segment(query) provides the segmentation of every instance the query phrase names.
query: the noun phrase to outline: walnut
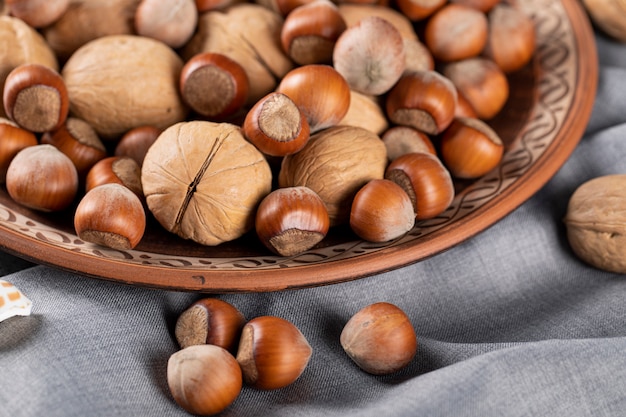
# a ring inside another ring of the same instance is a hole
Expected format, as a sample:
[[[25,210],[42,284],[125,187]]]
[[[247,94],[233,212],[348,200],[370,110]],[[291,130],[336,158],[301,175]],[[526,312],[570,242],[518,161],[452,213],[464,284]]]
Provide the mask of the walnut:
[[[618,273],[626,273],[626,210],[626,175],[607,175],[590,180],[581,185],[571,196],[564,221],[567,229],[567,235],[571,248],[578,257],[596,268]]]
[[[202,14],[199,18],[197,32],[182,50],[181,55],[186,60],[199,53],[206,52],[220,53],[239,63],[244,69],[249,79],[250,88],[247,104],[252,105],[275,88],[278,82],[287,72],[293,68],[293,63],[283,51],[280,42],[280,34],[284,18],[277,13],[257,4],[244,3],[232,6],[225,10],[210,11]]]
[[[179,94],[178,85],[180,74],[183,64],[179,56],[170,48],[163,43],[150,38],[131,35],[113,35],[96,39],[84,45],[72,55],[63,68],[62,75],[66,84],[71,104],[70,109],[73,115],[88,122],[103,139],[115,139],[130,129],[144,125],[149,125],[163,129],[186,118],[188,111]]]
[[[245,139],[239,127],[231,124],[205,121],[190,121],[176,124],[166,129],[147,152],[142,169],[142,184],[148,208],[163,227],[185,239],[190,239],[201,244],[212,246],[241,237],[252,228],[257,205],[271,191],[272,177],[269,165],[262,154]]]
[[[332,226],[344,224],[348,221],[353,198],[357,191],[370,180],[383,178],[387,162],[386,148],[379,136],[364,128],[352,126],[335,126],[312,135],[308,143],[301,151],[283,158],[278,180],[280,187],[303,186],[309,187],[319,195],[326,204]]]
[[[141,0],[72,0],[66,12],[55,22],[42,30],[44,37],[50,46],[63,61],[69,58],[71,54],[83,45],[92,40],[110,35],[134,34],[134,18],[135,12]]]
[[[57,59],[53,51],[46,43],[43,37],[34,29],[18,18],[4,15],[0,17],[0,91],[4,91],[4,84],[7,76],[13,69],[22,64],[28,63],[32,63],[44,65],[57,71],[59,67]],[[5,117],[4,106],[0,104],[0,117]]]

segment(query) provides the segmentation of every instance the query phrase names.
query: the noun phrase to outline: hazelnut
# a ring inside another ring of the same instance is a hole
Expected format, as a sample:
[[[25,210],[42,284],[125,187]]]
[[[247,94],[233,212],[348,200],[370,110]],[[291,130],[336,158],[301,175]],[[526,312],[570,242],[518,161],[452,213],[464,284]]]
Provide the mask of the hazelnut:
[[[202,298],[189,306],[178,318],[175,328],[175,337],[182,349],[193,345],[208,344],[220,346],[232,353],[236,351],[242,329],[245,323],[245,317],[238,309],[231,304],[216,298]]]
[[[133,158],[139,166],[141,166],[148,150],[156,140],[161,133],[162,130],[153,126],[141,126],[128,130],[118,142],[115,148],[114,153],[115,156],[127,156]]]
[[[442,135],[440,143],[442,161],[454,177],[465,179],[474,179],[484,175],[499,165],[503,155],[504,145],[498,134],[484,122],[478,119],[470,118],[456,118]]]
[[[447,0],[396,0],[397,8],[412,21],[419,21],[424,20],[432,16],[436,11],[447,3]]]
[[[198,11],[194,0],[177,0],[165,2],[158,0],[141,0],[136,10],[134,20],[134,27],[138,35],[149,37],[160,41],[174,48],[182,47],[191,37],[194,33],[197,25],[198,17]]]
[[[249,83],[245,70],[236,62],[222,54],[206,52],[195,55],[184,64],[180,77],[180,91],[184,101],[195,111],[201,115],[209,118],[222,119],[232,115],[242,108],[248,99]]]
[[[402,187],[409,196],[412,202],[417,220],[429,219],[437,216],[447,209],[453,201],[455,192],[450,173],[438,158],[428,153],[409,153],[401,156],[393,160],[386,169],[385,178],[393,181]]]
[[[18,152],[27,147],[34,146],[38,144],[37,138],[33,133],[18,126],[12,122],[6,119],[0,119],[0,183],[4,183],[5,181],[7,169],[12,160]]]
[[[443,69],[443,73],[455,86],[459,95],[463,96],[471,106],[478,118],[485,120],[489,120],[496,116],[507,102],[509,95],[509,83],[505,73],[490,59],[480,57],[476,57],[447,64]]]
[[[272,390],[282,388],[291,384],[297,380],[305,370],[312,354],[312,349],[306,338],[294,324],[280,317],[268,316],[261,316],[250,320],[243,328],[236,358],[242,370],[244,382],[251,387],[264,390]]]
[[[362,128],[351,126],[335,126],[312,135],[306,146],[298,152],[284,157],[280,169],[278,181],[280,187],[305,186],[317,193],[324,202],[328,211],[331,226],[348,222],[352,200],[357,191],[370,180],[383,178],[387,160],[386,149],[380,138],[372,132]]]
[[[385,113],[381,105],[381,100],[377,97],[361,93],[354,91],[350,91],[350,103],[348,111],[342,120],[337,125],[344,125],[360,127],[369,130],[378,135],[387,129],[389,124]]]
[[[62,72],[71,102],[71,110],[73,115],[84,120],[94,128],[102,140],[115,140],[132,128],[148,125],[163,129],[186,118],[188,110],[180,98],[178,83],[183,63],[176,53],[162,42],[142,36],[120,35],[100,38],[90,42],[76,51],[64,65]]]
[[[328,212],[322,199],[311,189],[301,186],[295,187],[280,188],[273,191],[264,198],[258,208],[255,221],[257,235],[263,244],[273,252],[283,256],[294,256],[300,254],[313,247],[325,237],[329,229],[330,222]]]
[[[352,203],[349,223],[351,228],[360,238],[372,242],[386,242],[401,237],[413,228],[415,221],[415,214],[411,200],[403,188],[390,180],[382,179],[376,179],[370,181],[357,192]]]
[[[400,125],[411,126],[425,133],[435,135],[443,131],[453,120],[457,103],[457,92],[452,82],[436,71],[418,71],[403,75],[387,96],[385,106],[387,115],[392,122]]]
[[[403,38],[400,33],[392,24],[380,17],[372,16],[363,19],[343,32],[337,40],[333,53],[333,66],[346,80],[351,89],[369,95],[380,95],[387,92],[398,80],[405,70],[405,58]]]
[[[346,29],[346,25],[335,4],[328,0],[318,0],[298,7],[291,11],[286,17],[281,32],[281,42],[284,52],[300,65],[315,64],[330,64],[336,40]]]
[[[42,135],[41,143],[50,144],[56,147],[70,158],[75,165],[77,169],[80,179],[84,180],[88,172],[95,163],[107,156],[107,150],[95,131],[88,123],[83,120],[73,117],[69,117],[62,126],[53,132],[47,132]]]
[[[588,264],[599,269],[620,274],[626,273],[626,214],[624,210],[626,203],[626,175],[620,174],[613,174],[590,179],[579,186],[570,197],[564,221],[566,228],[568,241],[575,255]]]
[[[59,211],[65,209],[73,202],[78,190],[79,180],[76,168],[71,160],[54,146],[46,144],[42,144],[34,146],[26,147],[16,154],[8,167],[6,175],[6,185],[7,191],[11,198],[21,205],[37,210],[46,212]]]
[[[382,4],[370,4],[339,2],[338,9],[348,27],[354,26],[364,18],[376,16],[384,19],[393,25],[400,33],[403,38],[417,39],[418,37],[413,24],[405,15],[396,9]]]
[[[122,250],[132,249],[138,245],[142,238],[146,227],[146,218],[144,208],[137,195],[125,186],[117,183],[108,183],[94,188],[87,192],[80,201],[76,209],[74,217],[74,226],[77,234],[82,240],[115,249]]]
[[[271,191],[272,175],[269,165],[262,153],[245,139],[240,128],[232,124],[203,121],[190,121],[176,124],[166,129],[147,152],[142,168],[142,184],[148,208],[164,228],[186,239],[210,246],[238,238],[253,228],[255,210],[261,199]]]
[[[141,199],[143,199],[143,193],[141,181],[141,168],[133,158],[121,156],[113,156],[102,159],[94,164],[87,174],[85,186],[87,192],[96,187],[104,184],[115,183],[126,186]]]
[[[418,344],[414,328],[405,312],[395,305],[385,302],[378,302],[362,308],[350,318],[342,330],[340,337],[340,343],[347,354],[363,371],[376,375],[383,375],[399,371],[408,365],[413,359],[416,353]]]
[[[318,0],[254,0],[259,4],[275,12],[284,17],[285,17],[292,11],[299,6],[313,2]]]
[[[91,0],[71,0],[71,6],[53,23],[41,29],[46,42],[58,57],[60,61],[65,62],[77,49],[93,40],[112,35],[129,35],[134,34],[134,15],[140,0],[95,1]],[[53,4],[56,1],[43,0]]]
[[[0,91],[4,91],[4,86],[5,80],[10,71],[19,66],[27,63],[44,65],[56,71],[59,69],[57,58],[53,51],[46,42],[41,33],[18,18],[9,16],[0,16],[0,37],[6,47],[0,48]],[[6,116],[3,105],[0,105],[0,116]]]
[[[429,136],[422,132],[414,128],[407,126],[394,126],[383,133],[382,138],[387,150],[388,159],[391,161],[407,153],[420,152],[429,153],[436,156],[437,154],[435,147]]]
[[[488,15],[489,23],[489,33],[484,55],[494,61],[506,74],[520,69],[528,63],[532,59],[535,49],[536,38],[534,24],[530,17],[516,7],[506,4],[499,4],[492,8]]]
[[[11,15],[21,19],[33,28],[41,28],[49,25],[53,23],[65,13],[69,6],[71,0],[57,0],[53,1],[47,0],[6,0],[5,3]]]
[[[236,360],[227,350],[215,345],[193,345],[172,354],[167,362],[167,380],[170,391],[177,404],[191,414],[202,415],[214,415],[223,411],[235,401],[242,389],[242,372]]]
[[[488,24],[487,18],[484,13],[471,7],[453,3],[449,3],[434,14],[426,23],[424,39],[426,45],[436,59],[447,62],[456,61],[476,56],[482,52],[487,42]]]
[[[247,114],[243,124],[243,131],[246,138],[266,155],[279,156],[295,153],[304,147],[310,136],[310,128],[305,115],[295,103],[285,94],[274,92],[269,94],[257,102]]]
[[[350,88],[344,77],[330,65],[311,64],[298,67],[288,72],[280,82],[276,91],[284,94],[294,101],[306,116],[311,132],[316,132],[329,127],[337,125],[347,113],[350,105]]]
[[[448,0],[452,3],[460,4],[471,7],[486,13],[490,10],[496,5],[501,3],[501,0]]]
[[[22,127],[33,132],[44,132],[58,129],[65,121],[68,115],[70,103],[65,82],[59,73],[45,65],[37,64],[22,64],[11,71],[6,78],[3,95],[3,104],[8,117]]]

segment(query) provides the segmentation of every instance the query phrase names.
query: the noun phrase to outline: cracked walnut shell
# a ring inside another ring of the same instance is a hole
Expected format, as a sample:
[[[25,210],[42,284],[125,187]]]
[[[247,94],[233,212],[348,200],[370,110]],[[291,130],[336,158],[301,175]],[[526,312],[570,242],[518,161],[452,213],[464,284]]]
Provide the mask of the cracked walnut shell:
[[[231,124],[202,121],[180,122],[166,129],[148,150],[142,168],[142,183],[148,208],[163,227],[185,239],[189,239],[201,244],[212,246],[241,237],[253,227],[255,211],[261,199],[271,191],[272,174],[269,165],[261,152],[245,139],[239,127]]]

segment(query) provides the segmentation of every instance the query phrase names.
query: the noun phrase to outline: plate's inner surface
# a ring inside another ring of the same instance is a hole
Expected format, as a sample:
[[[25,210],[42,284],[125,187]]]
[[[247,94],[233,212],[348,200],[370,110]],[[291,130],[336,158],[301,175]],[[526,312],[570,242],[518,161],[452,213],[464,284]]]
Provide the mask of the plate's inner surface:
[[[532,64],[509,76],[511,84],[510,98],[502,112],[490,123],[502,138],[506,146],[504,158],[499,167],[481,179],[470,183],[456,183],[458,192],[451,206],[437,218],[417,223],[413,230],[399,240],[384,244],[373,244],[359,240],[347,227],[333,229],[322,244],[302,255],[290,259],[274,256],[263,248],[252,232],[243,238],[214,247],[207,247],[183,240],[165,231],[153,219],[149,219],[146,235],[136,250],[124,251],[112,250],[81,241],[74,233],[71,213],[43,214],[25,209],[12,202],[4,189],[0,191],[0,234],[10,232],[11,237],[20,236],[35,243],[75,253],[78,257],[96,258],[129,265],[152,265],[167,269],[225,270],[263,270],[279,268],[296,268],[303,265],[313,265],[365,256],[388,248],[417,247],[425,240],[436,238],[453,225],[476,219],[492,202],[521,181],[537,162],[551,156],[546,154],[557,136],[572,105],[578,69],[578,52],[573,28],[561,0],[525,0],[518,2],[536,22],[537,46]],[[448,240],[456,244],[467,236],[461,235]],[[493,219],[479,227],[484,228],[499,219]],[[73,269],[81,270],[79,258]]]

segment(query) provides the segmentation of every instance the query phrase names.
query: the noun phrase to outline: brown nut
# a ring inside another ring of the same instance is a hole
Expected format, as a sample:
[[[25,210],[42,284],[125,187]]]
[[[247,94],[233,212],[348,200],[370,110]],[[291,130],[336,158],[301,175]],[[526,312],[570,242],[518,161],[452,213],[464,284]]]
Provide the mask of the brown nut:
[[[69,157],[76,166],[80,179],[84,180],[88,172],[95,163],[103,159],[107,156],[107,150],[95,131],[88,123],[83,120],[73,117],[68,117],[63,125],[53,132],[47,132],[42,135],[41,143],[53,145]]]
[[[595,268],[621,274],[626,273],[626,214],[624,210],[626,203],[626,175],[620,174],[614,174],[597,177],[585,182],[577,188],[570,198],[564,220],[567,231],[567,238],[572,249],[579,258]]]
[[[372,16],[363,19],[343,32],[338,38],[333,51],[333,66],[344,78],[352,90],[371,95],[380,95],[386,93],[398,80],[405,70],[405,61],[404,42],[400,33],[391,23],[380,17]]]
[[[432,16],[435,12],[446,4],[447,0],[396,0],[397,8],[412,21],[420,21]]]
[[[384,179],[377,179],[369,182],[356,193],[352,203],[349,224],[356,235],[365,240],[372,242],[386,242],[401,237],[413,228],[415,221],[415,215],[412,202],[404,189],[392,181]]]
[[[37,138],[33,133],[18,126],[12,122],[6,119],[0,119],[0,183],[4,183],[5,181],[7,169],[12,160],[18,152],[27,147],[34,146],[38,144]]]
[[[312,349],[306,338],[294,324],[280,317],[268,316],[261,316],[251,320],[244,326],[241,336],[240,343],[236,358],[242,370],[244,382],[248,385],[258,389],[271,390],[282,388],[295,382],[305,370],[312,354]]]
[[[467,6],[472,7],[486,13],[490,10],[496,5],[501,3],[501,0],[449,0],[450,2],[460,4]]]
[[[381,138],[386,146],[388,158],[391,161],[407,153],[420,152],[429,153],[436,156],[437,154],[435,147],[429,136],[422,132],[414,128],[407,126],[395,126],[385,131]]]
[[[393,181],[402,187],[409,196],[412,201],[417,221],[435,217],[447,209],[453,201],[455,193],[454,186],[449,172],[437,157],[427,153],[410,153],[397,158],[390,163],[385,174],[385,178]]]
[[[489,120],[496,116],[507,102],[509,95],[509,83],[505,73],[490,59],[480,57],[476,57],[447,64],[443,70],[443,74],[456,86],[459,96],[463,96],[472,107],[478,118],[485,120]]]
[[[506,74],[520,69],[527,64],[531,60],[535,50],[536,39],[534,23],[530,17],[521,10],[508,4],[503,3],[495,6],[489,13],[488,17],[489,21],[489,33],[484,55],[494,61]]]
[[[143,193],[141,181],[141,168],[133,158],[121,156],[110,156],[102,159],[93,165],[86,176],[85,187],[87,192],[96,187],[104,184],[115,183],[126,186],[143,201]]]
[[[153,126],[140,126],[130,130],[124,134],[117,144],[114,151],[114,156],[127,156],[133,158],[140,167],[142,165],[147,151],[161,134],[162,130]]]
[[[138,245],[144,234],[146,226],[146,217],[143,205],[135,193],[125,186],[115,183],[108,183],[92,189],[83,196],[76,209],[74,219],[74,226],[77,234],[82,240],[115,249],[122,250],[132,249]]]
[[[12,16],[19,18],[34,28],[41,28],[49,25],[53,23],[65,13],[69,6],[71,0],[57,0],[53,1],[47,0],[6,0],[5,2],[9,12]]]
[[[425,28],[424,42],[436,59],[447,62],[456,61],[477,56],[482,52],[487,42],[488,26],[487,18],[484,13],[471,7],[459,4],[449,3],[429,18]]]
[[[385,106],[388,117],[394,123],[413,127],[427,134],[435,135],[443,131],[453,120],[457,103],[457,92],[451,81],[435,71],[418,71],[403,75],[387,96]]]
[[[12,70],[6,78],[3,95],[3,104],[8,117],[20,126],[33,132],[44,132],[58,129],[65,121],[68,115],[70,103],[66,86],[64,80],[58,72],[44,65],[38,64],[24,64]]]
[[[248,77],[241,65],[224,55],[216,53],[207,53],[196,54],[184,64],[180,77],[180,91],[184,101],[195,111],[201,115],[209,118],[222,119],[232,115],[242,108],[248,99],[249,85]]]
[[[216,298],[202,298],[192,304],[179,315],[175,328],[175,337],[181,348],[185,348],[192,345],[209,344],[219,346],[234,354],[238,345],[241,331],[246,321],[244,315],[235,307],[231,304]]]
[[[294,101],[306,116],[312,133],[338,124],[348,112],[350,101],[350,88],[344,77],[330,65],[311,64],[298,67],[286,74],[277,87],[276,91],[284,94]]]
[[[176,124],[166,129],[147,152],[142,168],[142,184],[148,207],[156,219],[167,230],[187,239],[210,246],[236,239],[253,228],[255,210],[261,199],[271,191],[272,175],[269,165],[263,154],[245,139],[239,127],[231,124],[202,121],[190,121]]]
[[[65,209],[73,202],[78,190],[79,180],[75,166],[69,158],[52,145],[42,144],[22,149],[12,160],[7,170],[6,179],[7,191],[11,198],[20,204],[33,209],[46,212],[59,211]]]
[[[496,167],[501,162],[504,150],[503,142],[497,133],[482,120],[471,118],[456,118],[443,134],[440,141],[441,159],[454,177],[465,179],[473,179],[483,176]]]
[[[330,64],[332,60],[333,49],[338,38],[347,27],[345,22],[339,13],[336,5],[328,0],[318,0],[298,7],[291,11],[286,17],[281,32],[281,42],[284,52],[300,65],[315,64]]]
[[[377,135],[365,129],[351,126],[336,126],[324,130],[312,136],[306,146],[298,152],[284,157],[279,174],[278,182],[280,187],[306,186],[316,192],[324,202],[328,211],[331,226],[347,223],[353,198],[357,191],[370,180],[383,178],[387,160],[385,146]]]
[[[177,404],[190,413],[198,415],[214,415],[223,411],[235,401],[242,389],[242,372],[236,360],[227,350],[215,345],[194,345],[178,351],[170,356],[167,366],[167,380],[170,391]]]
[[[5,80],[10,71],[19,66],[26,63],[35,63],[47,66],[56,71],[60,68],[56,56],[39,31],[30,26],[20,19],[15,17],[7,16],[0,16],[0,37],[3,41],[6,47],[0,48],[0,91],[4,91],[4,86]],[[0,116],[6,116],[3,105],[0,105]]]
[[[310,128],[306,117],[297,105],[285,94],[274,92],[269,94],[257,102],[247,114],[242,127],[245,137],[262,152],[267,155],[276,156],[283,156],[297,152],[305,146],[310,136]]]
[[[603,32],[621,42],[626,42],[626,4],[621,0],[582,0],[586,10],[593,21]]]
[[[323,239],[328,232],[330,223],[328,212],[322,199],[309,187],[294,187],[280,188],[273,191],[264,198],[257,209],[255,225],[257,235],[263,244],[273,252],[283,256],[294,256],[300,254],[313,247]]]
[[[198,17],[198,11],[194,0],[177,0],[165,2],[158,0],[141,0],[136,10],[134,18],[134,26],[138,35],[149,37],[160,41],[175,49],[183,46],[191,37],[194,33],[197,25]]]
[[[185,119],[189,110],[183,103],[179,93],[178,82],[183,63],[176,53],[169,47],[161,42],[147,37],[127,35],[100,37],[86,44],[73,54],[64,66],[62,72],[71,103],[72,115],[84,120],[94,128],[102,140],[116,140],[130,129],[140,126],[149,125],[162,129]]]
[[[378,135],[387,129],[389,124],[385,113],[381,105],[381,100],[377,97],[371,96],[354,91],[350,91],[350,105],[348,111],[342,120],[337,125],[344,125],[360,127],[369,130]]]
[[[360,4],[344,2],[339,2],[338,7],[339,11],[348,27],[354,26],[364,18],[375,16],[383,18],[394,26],[401,34],[403,38],[416,39],[418,38],[414,25],[405,15],[396,9],[383,4]]]
[[[362,370],[375,375],[382,375],[396,372],[407,366],[413,359],[416,353],[418,344],[414,328],[405,312],[395,305],[385,302],[378,302],[363,308],[353,315],[343,328],[340,337],[340,343],[347,354]]]

